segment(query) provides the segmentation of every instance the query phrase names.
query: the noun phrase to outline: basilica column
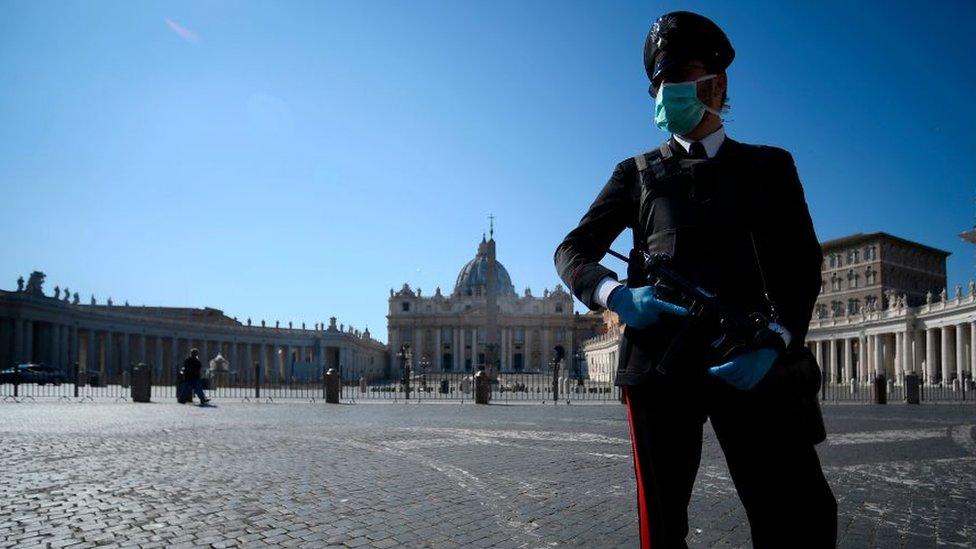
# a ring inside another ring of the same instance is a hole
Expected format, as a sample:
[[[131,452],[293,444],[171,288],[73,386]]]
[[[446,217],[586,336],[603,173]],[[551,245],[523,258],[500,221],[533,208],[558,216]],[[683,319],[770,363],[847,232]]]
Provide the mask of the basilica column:
[[[243,373],[240,378],[253,381],[254,371],[253,346],[252,342],[246,342],[245,354],[247,362],[243,370],[239,370]],[[323,364],[325,363],[323,357]]]
[[[813,351],[815,355],[817,363],[821,368],[823,370],[827,369],[823,359],[823,354],[821,345],[821,341],[813,341],[812,343],[814,347]]]
[[[550,344],[551,338],[550,329],[546,327],[542,328],[542,355],[541,359],[542,363],[540,366],[542,371],[545,372],[549,367],[549,362],[551,358],[551,353]]]
[[[464,355],[465,351],[464,346],[464,340],[463,336],[464,330],[463,326],[459,324],[453,328],[453,335],[455,343],[454,348],[454,355],[455,371],[463,371],[464,367]]]
[[[443,351],[441,327],[435,324],[434,328],[435,334],[435,344],[434,355],[431,359],[432,371],[442,371],[444,366],[443,361]]]
[[[852,341],[850,337],[845,337],[843,343],[843,350],[844,354],[843,365],[843,370],[840,381],[843,383],[848,383],[852,376]]]
[[[475,371],[478,369],[479,360],[478,357],[478,327],[474,327],[471,331],[472,341],[471,340],[472,354],[472,370]]]
[[[925,329],[926,351],[926,366],[925,370],[926,380],[928,384],[933,384],[938,376],[938,368],[936,360],[936,345],[935,328],[929,327]]]

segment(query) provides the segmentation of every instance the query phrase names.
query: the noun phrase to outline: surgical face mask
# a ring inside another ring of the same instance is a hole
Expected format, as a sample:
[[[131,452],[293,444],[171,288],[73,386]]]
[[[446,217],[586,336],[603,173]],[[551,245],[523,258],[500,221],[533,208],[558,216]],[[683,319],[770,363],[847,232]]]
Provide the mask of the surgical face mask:
[[[662,83],[655,97],[655,123],[659,128],[672,134],[683,135],[694,129],[702,119],[706,111],[721,117],[721,113],[709,107],[700,101],[697,94],[697,83],[717,77],[717,75],[707,75],[693,81],[674,83]]]

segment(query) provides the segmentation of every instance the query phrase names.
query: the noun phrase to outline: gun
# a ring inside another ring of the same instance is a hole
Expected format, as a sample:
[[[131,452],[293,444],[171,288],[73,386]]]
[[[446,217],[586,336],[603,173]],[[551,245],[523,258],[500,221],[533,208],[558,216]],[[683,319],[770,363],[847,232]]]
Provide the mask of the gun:
[[[706,363],[710,365],[721,364],[744,352],[762,348],[784,349],[784,342],[778,333],[770,328],[771,320],[769,316],[758,311],[746,312],[727,306],[714,294],[689,280],[674,270],[672,257],[666,253],[642,254],[644,260],[643,273],[649,284],[654,286],[660,298],[688,309],[689,313],[684,327],[679,330],[663,354],[656,368],[662,374],[668,374],[674,361],[679,358],[689,343],[689,338],[694,335],[698,341],[707,342],[705,353]],[[631,259],[610,249],[611,255],[629,263]]]

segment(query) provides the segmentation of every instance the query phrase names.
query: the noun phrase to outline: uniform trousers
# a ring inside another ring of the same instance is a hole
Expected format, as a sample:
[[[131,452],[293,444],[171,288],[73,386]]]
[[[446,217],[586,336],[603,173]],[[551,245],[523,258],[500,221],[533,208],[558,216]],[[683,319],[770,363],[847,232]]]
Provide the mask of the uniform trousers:
[[[701,458],[704,421],[710,420],[725,457],[731,477],[748,517],[753,545],[758,548],[809,547],[835,547],[837,531],[837,512],[836,501],[826,480],[813,444],[802,439],[798,430],[759,391],[740,391],[718,379],[707,376],[696,379],[674,379],[662,376],[642,385],[623,387],[630,428],[637,486],[641,549],[687,547],[685,539],[689,531],[688,507]]]

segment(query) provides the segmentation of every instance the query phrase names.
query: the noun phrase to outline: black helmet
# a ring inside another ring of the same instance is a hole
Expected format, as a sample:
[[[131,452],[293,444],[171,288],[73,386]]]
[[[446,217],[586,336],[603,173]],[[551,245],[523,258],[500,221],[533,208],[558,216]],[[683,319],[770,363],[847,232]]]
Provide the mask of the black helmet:
[[[671,66],[694,60],[702,61],[711,73],[724,71],[732,62],[735,52],[725,33],[711,20],[701,15],[685,11],[674,11],[661,16],[652,26],[646,38],[644,49],[644,64],[648,77],[652,82]]]

